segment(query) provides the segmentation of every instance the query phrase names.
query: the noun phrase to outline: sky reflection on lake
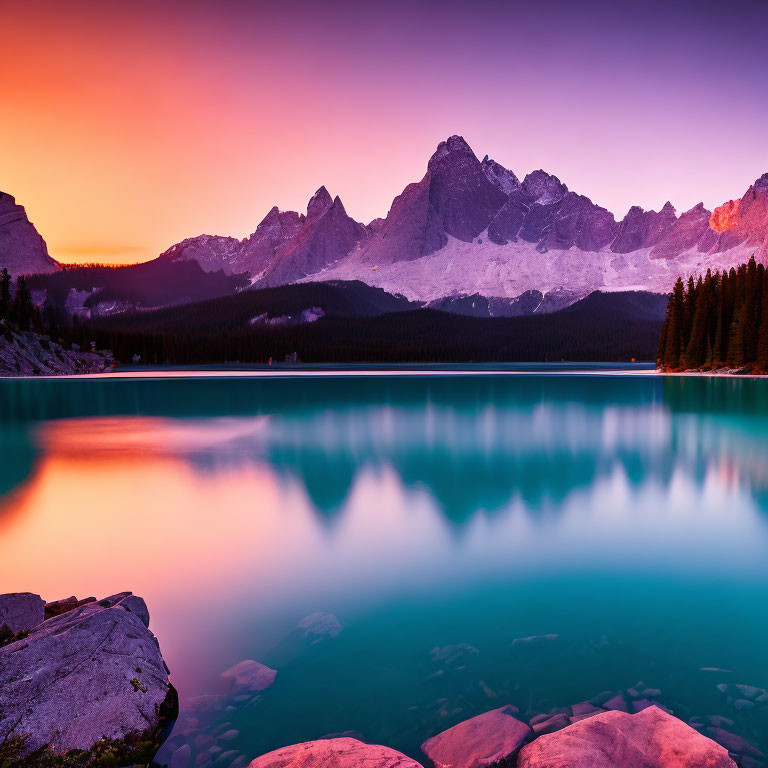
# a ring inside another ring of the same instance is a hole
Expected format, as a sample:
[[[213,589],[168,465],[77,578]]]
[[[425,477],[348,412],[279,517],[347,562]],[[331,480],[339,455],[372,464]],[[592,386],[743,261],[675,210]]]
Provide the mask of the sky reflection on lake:
[[[478,679],[425,684],[431,647],[465,641],[480,649],[483,685],[521,699],[573,702],[644,678],[692,707],[702,698],[695,677],[699,666],[735,667],[745,683],[768,686],[768,664],[762,643],[768,624],[763,606],[768,595],[768,413],[764,405],[767,382],[728,382],[643,378],[537,377],[483,380],[337,382],[289,381],[101,382],[48,382],[38,390],[47,411],[5,381],[0,388],[17,415],[1,419],[0,582],[3,591],[32,590],[52,599],[72,594],[102,596],[128,588],[145,597],[166,659],[183,700],[215,690],[219,672],[247,657],[276,665],[279,681],[241,748],[255,751],[351,728],[412,753],[435,723],[406,726],[408,708],[427,706],[423,698],[460,697],[463,718],[491,707],[463,689]],[[300,618],[317,610],[332,610],[346,627],[333,650],[286,653],[285,644]],[[511,640],[545,632],[568,639],[559,658],[568,677],[550,657],[532,658],[524,672],[509,665]],[[358,702],[373,695],[380,705],[375,713]]]

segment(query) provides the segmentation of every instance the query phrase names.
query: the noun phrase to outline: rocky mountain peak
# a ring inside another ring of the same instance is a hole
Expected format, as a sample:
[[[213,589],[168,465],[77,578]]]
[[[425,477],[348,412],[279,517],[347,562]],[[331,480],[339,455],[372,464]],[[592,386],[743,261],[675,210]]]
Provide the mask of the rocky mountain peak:
[[[482,165],[462,137],[454,136],[441,143],[429,162],[427,175],[424,180],[428,185],[428,201],[441,223],[445,233],[468,243],[486,229],[496,213],[501,209],[508,197],[495,180],[491,182]]]
[[[0,192],[0,223],[8,223],[19,220],[27,221],[26,213],[23,206],[17,204],[14,197],[8,193]]]
[[[428,167],[434,163],[444,159],[450,155],[457,154],[471,155],[476,161],[477,159],[469,146],[462,136],[456,135],[452,135],[446,140],[439,143],[435,152],[432,156],[429,162]]]
[[[11,195],[7,193],[0,191],[0,212],[4,212],[9,209],[16,207],[15,198]]]
[[[522,189],[531,200],[541,205],[547,205],[558,202],[563,199],[568,191],[567,186],[561,182],[557,177],[539,169],[528,174],[525,178],[522,185]]]
[[[321,186],[314,194],[309,201],[307,209],[307,223],[310,223],[320,218],[326,213],[333,203],[333,201],[325,186]]]
[[[687,217],[694,217],[699,218],[706,214],[706,217],[709,219],[710,213],[705,207],[703,202],[699,202],[687,211],[682,214],[680,218]]]
[[[487,154],[483,159],[481,163],[484,172],[487,178],[498,187],[503,192],[508,195],[520,188],[520,182],[514,173],[490,158]]]
[[[756,180],[752,186],[753,195],[757,197],[759,195],[764,197],[768,197],[768,173],[765,173]]]
[[[55,272],[60,266],[49,256],[46,243],[29,220],[23,206],[17,204],[14,197],[7,193],[0,192],[0,269],[6,267],[12,275]]]
[[[735,227],[738,221],[738,212],[740,200],[731,200],[722,205],[715,208],[710,216],[709,223],[711,229],[718,233],[726,231]]]
[[[346,211],[344,206],[339,196],[338,195],[333,198],[332,207],[336,209],[340,213],[346,215]]]

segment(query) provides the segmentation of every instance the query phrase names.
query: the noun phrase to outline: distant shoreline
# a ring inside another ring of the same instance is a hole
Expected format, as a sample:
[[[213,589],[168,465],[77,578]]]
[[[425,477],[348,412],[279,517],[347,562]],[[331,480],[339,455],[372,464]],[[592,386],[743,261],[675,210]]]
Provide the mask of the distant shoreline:
[[[768,378],[768,374],[759,374],[747,372],[741,372],[742,369],[720,369],[713,371],[687,370],[681,371],[665,371],[657,368],[655,371],[658,375],[669,376],[685,376],[731,378],[746,379],[761,379]]]
[[[328,378],[339,377],[360,378],[411,377],[416,378],[520,376],[646,376],[658,373],[651,363],[557,363],[457,363],[451,364],[429,363],[379,364],[370,363],[344,364],[254,365],[187,366],[127,367],[96,374],[68,374],[61,376],[45,376],[5,377],[11,379],[133,379],[230,378]]]

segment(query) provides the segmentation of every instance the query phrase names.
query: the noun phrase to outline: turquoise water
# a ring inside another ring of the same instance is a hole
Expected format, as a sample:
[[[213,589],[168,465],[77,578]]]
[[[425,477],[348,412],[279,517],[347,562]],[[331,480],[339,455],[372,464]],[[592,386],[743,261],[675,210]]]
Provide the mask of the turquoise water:
[[[768,751],[766,712],[736,711],[715,688],[720,682],[768,686],[768,380],[654,376],[640,367],[510,366],[504,369],[442,369],[393,375],[372,367],[357,377],[319,368],[315,377],[218,376],[210,371],[179,377],[0,381],[0,590],[35,590],[49,599],[130,589],[143,596],[186,712],[197,711],[198,732],[238,731],[227,747],[251,757],[278,746],[347,730],[418,756],[421,741],[465,718],[511,702],[530,715],[642,682],[662,691],[658,699],[682,717],[721,714],[735,721],[730,729]],[[258,701],[215,700],[217,709],[202,716],[200,696],[222,692],[219,673],[243,659],[255,659],[278,670],[276,682]],[[312,644],[296,628],[299,620],[316,611],[332,612],[344,628],[338,636]],[[162,764],[189,733],[188,716],[158,760]]]

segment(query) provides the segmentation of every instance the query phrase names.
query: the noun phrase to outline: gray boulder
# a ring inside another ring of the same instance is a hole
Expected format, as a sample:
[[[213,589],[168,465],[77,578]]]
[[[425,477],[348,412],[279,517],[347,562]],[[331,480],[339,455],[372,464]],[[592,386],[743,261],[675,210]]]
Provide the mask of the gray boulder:
[[[40,623],[27,636],[0,649],[0,742],[23,738],[25,754],[46,746],[58,754],[74,749],[89,750],[100,741],[108,739],[124,743],[157,740],[177,713],[177,699],[155,637],[148,629],[148,614],[143,600],[127,592],[90,603]]]
[[[45,611],[45,601],[38,595],[31,593],[10,593],[0,595],[0,635],[5,634],[15,635],[21,631],[31,629],[43,622]]]

